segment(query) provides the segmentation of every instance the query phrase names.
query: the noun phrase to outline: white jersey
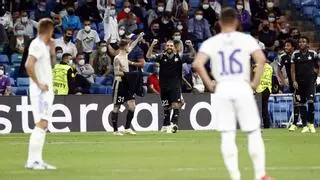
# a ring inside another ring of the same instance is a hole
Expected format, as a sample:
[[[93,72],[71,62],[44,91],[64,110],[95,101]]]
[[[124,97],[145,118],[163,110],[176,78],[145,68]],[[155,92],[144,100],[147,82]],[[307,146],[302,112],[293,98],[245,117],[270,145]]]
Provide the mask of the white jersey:
[[[245,81],[250,82],[250,60],[251,54],[257,50],[261,49],[259,45],[255,39],[251,36],[240,32],[231,32],[229,33],[221,33],[204,41],[199,51],[206,54],[210,57],[211,61],[212,74],[216,81],[219,83],[230,81],[235,82]]]
[[[50,47],[46,45],[44,41],[39,37],[38,37],[32,41],[29,48],[29,55],[30,55],[36,58],[35,67],[35,74],[37,78],[40,83],[47,84],[49,87],[49,92],[53,92],[53,81],[52,70],[50,52]],[[37,95],[41,94],[41,90],[38,87],[32,80],[30,77],[30,95],[33,96],[37,96]]]

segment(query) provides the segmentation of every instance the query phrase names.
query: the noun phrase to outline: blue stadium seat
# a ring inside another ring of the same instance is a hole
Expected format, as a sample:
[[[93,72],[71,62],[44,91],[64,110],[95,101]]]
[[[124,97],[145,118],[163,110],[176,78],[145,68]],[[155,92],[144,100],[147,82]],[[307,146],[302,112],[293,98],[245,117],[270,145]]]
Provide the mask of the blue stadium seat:
[[[28,86],[29,84],[29,78],[28,78],[21,77],[17,78],[17,86]]]
[[[7,55],[0,55],[0,64],[9,64],[9,59]]]
[[[99,84],[100,85],[104,82],[105,78],[104,76],[99,76],[95,77],[95,84]]]
[[[303,15],[309,19],[312,19],[313,17],[314,9],[316,9],[316,5],[305,5],[307,6],[302,6],[302,11]]]
[[[112,94],[113,92],[112,86],[107,86],[107,94]]]
[[[196,9],[200,7],[200,5],[201,1],[199,0],[189,0],[189,4],[191,8],[195,8]]]
[[[20,54],[15,54],[17,53],[11,55],[11,63],[14,64],[20,64],[22,60],[22,55]]]
[[[11,86],[15,86],[15,80],[12,78],[10,78],[10,82]]]
[[[98,23],[98,31],[99,33],[104,31],[104,26],[103,22],[99,22],[101,23]]]
[[[300,2],[301,6],[310,6],[317,5],[318,1],[319,0],[301,0]]]
[[[153,69],[154,63],[152,62],[148,62],[146,63],[145,63],[143,71],[145,72],[152,73],[153,73]]]
[[[115,1],[116,5],[116,8],[121,8],[122,6],[122,4],[123,0],[117,0]],[[117,12],[118,12],[118,11],[117,10]]]
[[[320,16],[316,16],[315,18],[314,16],[314,23],[317,29],[320,29]]]
[[[12,87],[12,90],[15,95],[28,95],[29,94],[29,90],[28,87]]]

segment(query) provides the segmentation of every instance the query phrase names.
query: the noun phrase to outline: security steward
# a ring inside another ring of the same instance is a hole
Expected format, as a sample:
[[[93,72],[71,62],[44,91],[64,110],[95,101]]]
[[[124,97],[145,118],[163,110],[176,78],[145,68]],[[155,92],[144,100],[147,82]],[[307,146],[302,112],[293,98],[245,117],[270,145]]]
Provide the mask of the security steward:
[[[314,127],[314,105],[315,83],[316,78],[319,71],[319,59],[317,53],[314,51],[309,49],[309,39],[306,37],[299,37],[299,49],[294,52],[292,56],[291,63],[291,73],[293,84],[295,91],[295,95],[294,102],[298,107],[299,111],[294,112],[295,116],[299,116],[296,113],[300,113],[303,125],[302,133],[306,133],[308,132],[315,133],[316,131]],[[293,131],[297,129],[297,119],[295,119],[289,130]]]
[[[72,55],[68,53],[64,53],[66,54],[63,54],[62,59],[60,63],[55,65],[53,71],[53,87],[55,95],[62,95],[75,94],[75,76],[71,67],[69,64],[70,59],[72,62]]]
[[[265,63],[264,67],[264,71],[260,81],[260,83],[256,91],[262,98],[262,114],[263,124],[264,128],[270,128],[270,121],[268,113],[268,101],[270,94],[272,91],[272,80],[273,70],[271,66],[267,63]],[[254,70],[255,72],[255,69]]]

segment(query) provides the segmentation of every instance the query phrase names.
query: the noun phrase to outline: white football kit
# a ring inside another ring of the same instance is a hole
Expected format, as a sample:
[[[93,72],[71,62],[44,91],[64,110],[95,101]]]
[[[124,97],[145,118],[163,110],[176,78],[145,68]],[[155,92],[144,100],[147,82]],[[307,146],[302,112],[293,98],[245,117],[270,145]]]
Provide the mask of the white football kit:
[[[250,60],[251,54],[260,48],[256,40],[249,35],[239,32],[232,32],[230,33],[222,33],[210,38],[203,43],[199,51],[208,55],[210,58],[212,70],[212,74],[216,81],[216,91],[214,95],[214,100],[213,104],[216,109],[216,118],[214,121],[214,126],[217,131],[236,131],[237,119],[242,131],[252,131],[260,128],[260,124],[261,122],[256,102],[250,84]]]
[[[42,119],[49,121],[52,115],[51,111],[54,99],[53,84],[52,70],[50,54],[50,47],[46,45],[44,41],[39,37],[38,37],[32,41],[29,48],[29,55],[30,55],[36,58],[35,67],[35,73],[37,78],[40,83],[48,85],[50,91],[42,92],[40,88],[33,82],[30,77],[30,83],[29,88],[30,92],[29,94],[33,112],[34,119],[35,123],[36,123]]]

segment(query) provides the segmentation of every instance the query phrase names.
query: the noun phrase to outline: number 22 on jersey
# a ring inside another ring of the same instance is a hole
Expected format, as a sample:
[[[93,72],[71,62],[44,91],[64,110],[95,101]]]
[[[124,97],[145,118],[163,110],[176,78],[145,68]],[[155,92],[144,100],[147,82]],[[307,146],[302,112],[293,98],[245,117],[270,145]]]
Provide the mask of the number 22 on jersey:
[[[218,51],[219,56],[220,54],[221,66],[221,70],[220,75],[222,76],[238,74],[242,73],[243,69],[241,62],[237,59],[236,60],[236,55],[240,53],[241,51],[240,49],[236,49],[234,50],[230,52],[232,53],[226,53],[222,51]]]

